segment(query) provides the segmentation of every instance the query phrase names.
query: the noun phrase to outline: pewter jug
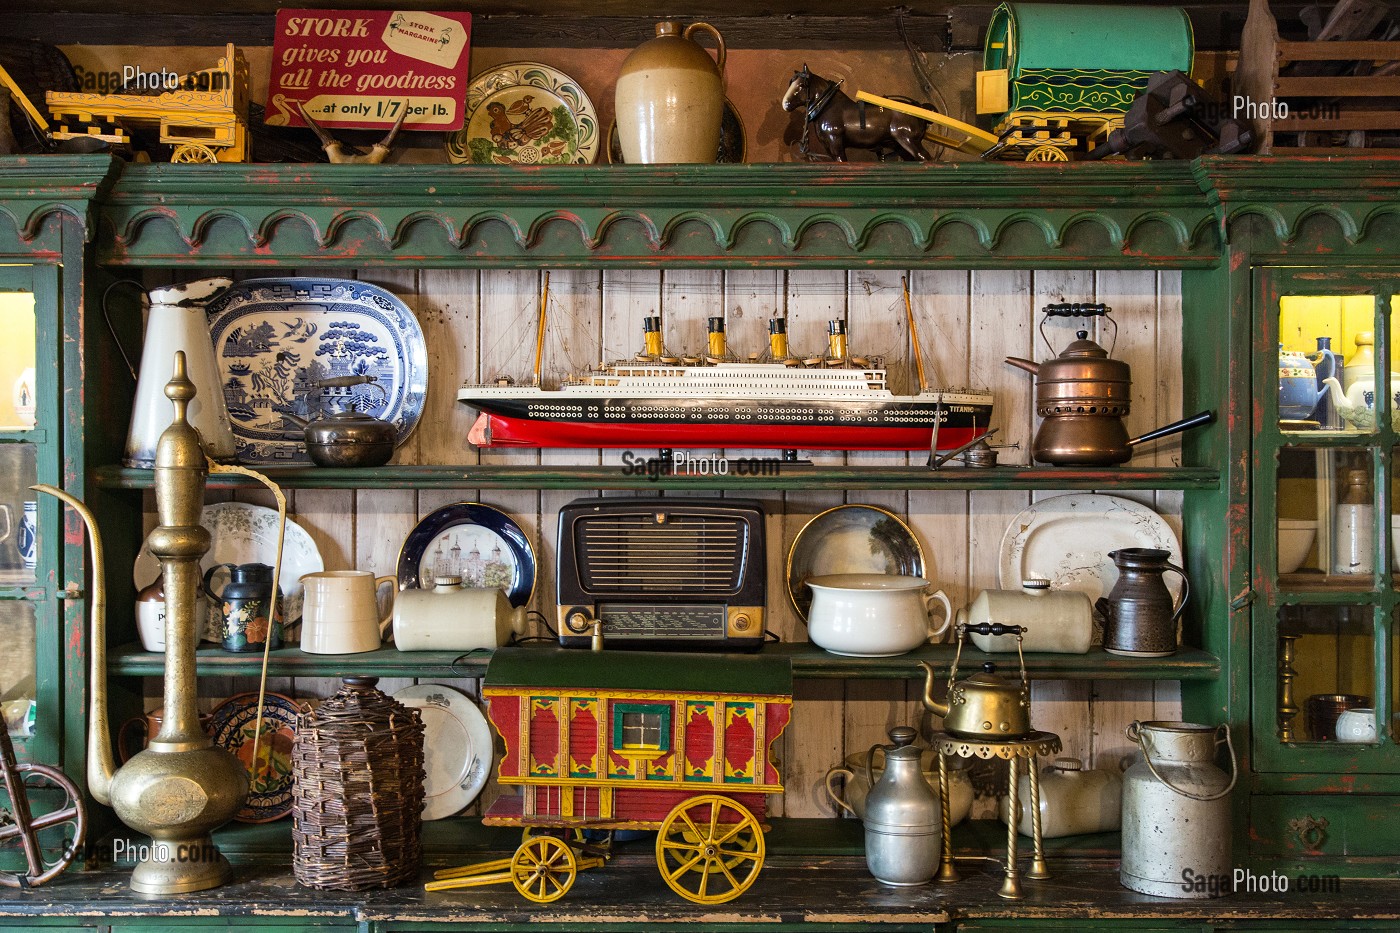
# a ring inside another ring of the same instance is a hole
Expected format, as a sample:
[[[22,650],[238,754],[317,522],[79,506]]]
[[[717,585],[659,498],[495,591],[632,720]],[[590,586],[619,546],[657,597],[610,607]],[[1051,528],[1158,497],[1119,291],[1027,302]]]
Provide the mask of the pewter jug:
[[[1110,653],[1141,657],[1161,657],[1173,654],[1177,646],[1177,620],[1189,597],[1189,581],[1184,570],[1169,562],[1170,552],[1164,549],[1144,548],[1124,548],[1107,553],[1118,569],[1119,576],[1108,596],[1097,601],[1096,606],[1105,619],[1104,649]],[[1180,575],[1182,582],[1181,598],[1175,602],[1163,579],[1163,574],[1169,570]]]
[[[912,744],[916,735],[915,729],[898,726],[888,732],[893,744],[885,747],[884,773],[866,798],[864,823],[867,866],[876,879],[885,884],[900,886],[920,885],[931,881],[937,870],[941,848],[942,823],[939,797],[922,774],[920,764],[922,750]]]
[[[1211,898],[1230,893],[1232,884],[1230,796],[1238,773],[1227,724],[1216,727],[1194,723],[1165,721],[1133,722],[1127,729],[1127,737],[1141,748],[1141,754],[1123,776],[1121,884],[1131,890],[1159,897],[1193,899]],[[1217,748],[1223,742],[1229,751],[1230,771],[1228,775],[1215,764]]]

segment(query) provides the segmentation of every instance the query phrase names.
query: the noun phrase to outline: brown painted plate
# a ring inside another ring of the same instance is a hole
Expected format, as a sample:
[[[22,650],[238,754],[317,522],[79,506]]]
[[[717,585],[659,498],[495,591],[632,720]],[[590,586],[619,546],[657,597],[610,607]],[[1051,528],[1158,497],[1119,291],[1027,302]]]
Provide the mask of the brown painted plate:
[[[272,822],[291,813],[293,798],[292,750],[297,728],[298,702],[288,697],[273,693],[265,693],[261,740],[257,744],[257,767],[253,766],[254,732],[257,720],[257,693],[251,692],[231,697],[213,711],[209,731],[216,746],[223,748],[238,758],[250,775],[250,795],[234,818],[241,822],[254,823]]]

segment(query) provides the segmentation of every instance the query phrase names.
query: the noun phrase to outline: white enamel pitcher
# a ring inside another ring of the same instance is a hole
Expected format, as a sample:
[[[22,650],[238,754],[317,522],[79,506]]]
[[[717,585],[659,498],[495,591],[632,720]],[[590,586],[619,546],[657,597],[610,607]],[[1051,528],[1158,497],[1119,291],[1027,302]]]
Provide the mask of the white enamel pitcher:
[[[188,409],[189,421],[200,431],[207,455],[216,460],[232,460],[237,453],[205,310],[205,303],[233,283],[228,278],[216,277],[150,291],[146,297],[149,307],[131,422],[125,449],[124,464],[130,467],[153,468],[157,439],[173,419],[173,405],[163,392],[170,377],[175,351],[185,351],[188,377],[198,390]]]

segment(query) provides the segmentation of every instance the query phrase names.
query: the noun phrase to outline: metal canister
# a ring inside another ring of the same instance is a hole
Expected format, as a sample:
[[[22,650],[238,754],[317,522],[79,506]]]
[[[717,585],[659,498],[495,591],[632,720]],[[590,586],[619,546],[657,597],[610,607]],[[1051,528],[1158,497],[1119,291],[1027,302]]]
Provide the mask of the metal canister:
[[[883,774],[867,796],[865,807],[864,830],[867,866],[876,879],[884,884],[904,886],[924,884],[932,880],[937,870],[941,851],[941,815],[939,798],[920,771],[921,749],[913,745],[915,730],[908,727],[896,727],[888,732],[893,744],[885,747],[885,765]]]
[[[1121,884],[1128,889],[1158,897],[1199,899],[1229,894],[1232,888],[1230,796],[1238,773],[1227,724],[1216,727],[1188,722],[1153,721],[1131,723],[1126,736],[1141,748],[1141,755],[1123,775]],[[1223,742],[1229,750],[1230,774],[1214,764],[1218,748]]]

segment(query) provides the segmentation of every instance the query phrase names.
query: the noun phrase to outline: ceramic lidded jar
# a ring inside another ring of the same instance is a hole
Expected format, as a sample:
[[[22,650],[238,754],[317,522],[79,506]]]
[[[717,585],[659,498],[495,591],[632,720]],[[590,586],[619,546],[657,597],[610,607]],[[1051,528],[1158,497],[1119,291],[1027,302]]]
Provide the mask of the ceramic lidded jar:
[[[724,69],[726,50],[721,34],[711,25],[699,21],[684,28],[677,21],[663,21],[656,24],[656,36],[635,48],[622,63],[616,90],[615,104],[618,137],[626,164],[689,163],[714,163],[717,158],[724,105]],[[717,43],[717,60],[690,37],[695,31],[707,31]]]

